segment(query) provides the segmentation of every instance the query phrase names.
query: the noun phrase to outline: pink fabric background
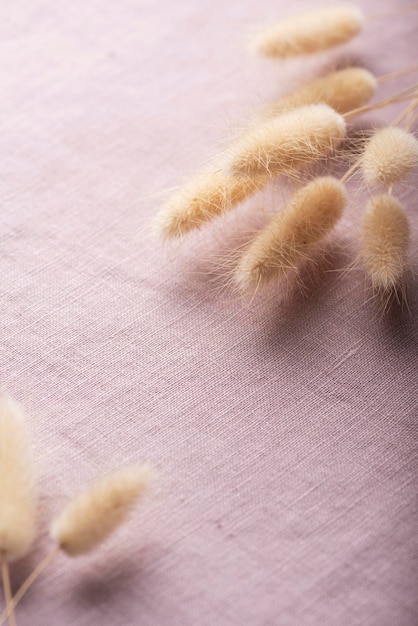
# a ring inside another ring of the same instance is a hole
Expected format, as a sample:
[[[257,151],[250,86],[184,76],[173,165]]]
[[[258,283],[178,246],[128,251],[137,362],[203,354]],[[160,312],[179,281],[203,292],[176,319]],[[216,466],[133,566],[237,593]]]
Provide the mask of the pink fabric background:
[[[248,57],[245,46],[255,25],[317,3],[256,0],[198,2],[159,0],[90,0],[67,2],[17,0],[3,4],[0,25],[1,134],[0,297],[1,317],[0,365],[2,386],[28,406],[43,490],[42,527],[86,481],[127,461],[147,459],[159,468],[156,488],[134,517],[102,550],[87,558],[73,561],[60,556],[21,603],[18,624],[198,626],[412,626],[418,623],[417,442],[417,289],[412,280],[409,292],[410,314],[397,312],[382,318],[365,291],[363,271],[318,273],[302,298],[270,290],[250,306],[233,295],[220,293],[222,279],[219,267],[253,224],[253,214],[279,209],[284,190],[267,193],[183,244],[164,249],[147,228],[166,194],[218,151],[230,129],[244,121],[250,111],[323,68],[329,57],[287,64]],[[416,63],[418,11],[369,21],[365,33],[333,56],[333,60],[353,58],[380,75]],[[352,184],[351,204],[334,240],[327,269],[339,269],[357,256],[357,222],[367,194],[356,192],[358,180]],[[12,568],[15,589],[48,548],[47,533],[32,554]],[[400,188],[414,226],[412,248],[416,249],[418,234],[416,179]],[[368,15],[391,12],[402,5],[394,0],[359,2]],[[396,112],[387,110],[368,116],[372,125],[390,121]],[[384,86],[382,95],[413,82],[413,76]]]

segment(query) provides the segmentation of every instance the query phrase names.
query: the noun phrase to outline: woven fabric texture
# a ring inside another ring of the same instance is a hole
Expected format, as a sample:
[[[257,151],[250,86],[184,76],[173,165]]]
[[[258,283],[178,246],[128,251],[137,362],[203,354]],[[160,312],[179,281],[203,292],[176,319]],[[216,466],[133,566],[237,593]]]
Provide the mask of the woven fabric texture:
[[[383,315],[370,299],[361,266],[342,272],[358,256],[359,220],[368,192],[358,177],[350,182],[350,205],[327,250],[299,293],[273,287],[250,302],[223,288],[236,251],[248,234],[281,206],[287,192],[280,183],[196,235],[166,247],[151,232],[150,223],[167,194],[218,153],[232,129],[241,127],[252,112],[330,65],[354,60],[380,76],[413,65],[418,55],[418,11],[404,11],[397,0],[359,1],[368,18],[363,34],[339,50],[310,59],[279,62],[249,56],[246,45],[256,25],[317,5],[311,0],[291,4],[283,0],[203,1],[18,0],[4,4],[0,29],[1,70],[0,365],[2,387],[27,406],[41,481],[40,539],[31,554],[12,565],[12,583],[15,590],[50,547],[46,525],[76,491],[97,475],[132,461],[149,460],[159,471],[154,488],[130,521],[103,548],[86,558],[57,557],[18,607],[18,625],[271,626],[410,626],[418,624],[418,574],[417,283],[411,273],[407,308]],[[418,211],[416,177],[395,190],[405,203],[412,226],[411,266],[417,271]],[[352,128],[382,125],[395,117],[404,105],[369,113]],[[382,83],[377,100],[415,82],[414,75]]]

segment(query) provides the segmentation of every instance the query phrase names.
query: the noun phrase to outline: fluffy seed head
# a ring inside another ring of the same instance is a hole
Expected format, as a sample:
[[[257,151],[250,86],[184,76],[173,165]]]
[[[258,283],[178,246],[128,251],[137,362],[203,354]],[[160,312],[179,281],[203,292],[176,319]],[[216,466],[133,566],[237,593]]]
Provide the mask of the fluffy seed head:
[[[342,115],[366,104],[373,96],[377,87],[377,81],[373,74],[361,67],[349,67],[328,73],[322,77],[309,82],[290,94],[282,98],[277,102],[271,105],[264,112],[269,115],[276,115],[298,107],[321,103],[326,104]]]
[[[253,128],[236,142],[231,148],[230,171],[232,175],[244,177],[281,174],[293,175],[319,158],[327,155],[340,144],[345,135],[346,127],[344,119],[326,104],[315,104],[290,111],[278,117],[267,120]]]
[[[346,202],[346,193],[344,187],[337,179],[330,177],[322,177],[314,180],[298,191],[280,214],[276,216],[270,224],[253,240],[240,260],[235,273],[235,282],[242,291],[256,288],[267,283],[274,278],[283,276],[291,270],[296,268],[317,243],[328,234],[340,217]]]
[[[418,142],[414,135],[398,127],[388,127],[376,131],[367,144],[361,160],[361,165],[364,178],[368,183],[380,183],[384,185],[390,185],[399,181],[405,177],[418,163]]]
[[[363,218],[362,227],[362,248],[361,255],[368,275],[375,290],[385,292],[397,290],[401,283],[404,271],[410,230],[408,220],[402,204],[390,194],[384,194],[373,197],[368,205]]]
[[[55,519],[51,526],[51,535],[62,550],[69,555],[75,556],[89,552],[102,542],[123,522],[147,487],[150,479],[150,469],[146,466],[132,466],[117,471],[99,480],[88,489],[69,503],[60,516]]]
[[[360,10],[352,5],[336,5],[336,6],[308,12],[285,19],[263,29],[255,39],[252,46],[256,53],[265,56],[284,58],[293,56],[313,53],[328,49],[346,42],[359,33],[363,26],[364,18]]]
[[[32,461],[29,437],[22,410],[19,405],[10,398],[2,395],[0,399],[0,552],[4,553],[9,561],[25,554],[29,549],[35,537],[36,527],[36,510],[37,498],[34,467]]]
[[[217,216],[222,214],[246,199],[264,186],[267,182],[267,178],[258,177],[257,179],[229,176],[219,171],[207,171],[193,179],[187,184],[172,198],[166,204],[157,216],[156,227],[159,233],[168,238],[180,236],[194,229],[198,229],[206,222]]]

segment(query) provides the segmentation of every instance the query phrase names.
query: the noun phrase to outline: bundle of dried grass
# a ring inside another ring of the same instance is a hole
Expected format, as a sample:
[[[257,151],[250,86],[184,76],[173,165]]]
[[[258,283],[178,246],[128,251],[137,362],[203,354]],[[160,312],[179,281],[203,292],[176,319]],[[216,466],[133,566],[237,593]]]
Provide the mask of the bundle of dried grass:
[[[248,129],[230,146],[223,158],[224,168],[205,172],[186,185],[166,205],[157,218],[158,230],[166,238],[172,238],[201,227],[204,223],[232,208],[266,185],[270,177],[281,175],[300,183],[312,165],[323,164],[331,158],[346,136],[346,122],[356,115],[410,98],[415,98],[415,105],[407,107],[407,117],[414,118],[417,99],[416,88],[409,88],[373,105],[366,105],[374,95],[379,82],[408,73],[403,70],[378,79],[368,70],[358,67],[346,67],[309,82],[264,110],[248,125]],[[368,143],[364,152],[339,181],[325,176],[309,184],[295,195],[289,206],[263,231],[252,242],[237,265],[234,282],[244,291],[258,286],[297,267],[338,219],[346,200],[343,185],[360,167],[366,182],[388,186],[391,193],[394,184],[402,180],[418,163],[418,143],[413,134],[396,127],[378,130]],[[261,54],[283,58],[317,52],[346,42],[361,30],[364,19],[362,13],[353,5],[338,5],[285,19],[264,30],[255,41],[255,49]],[[364,255],[373,284],[384,283],[383,274],[377,279],[377,272],[372,269],[370,250],[366,243]],[[372,213],[369,209],[363,225],[364,234],[368,232]],[[394,269],[391,279],[387,273],[387,281],[392,284],[397,281]],[[360,139],[355,151],[364,148]],[[400,219],[400,231],[405,228],[404,220]],[[382,236],[382,219],[378,230]]]

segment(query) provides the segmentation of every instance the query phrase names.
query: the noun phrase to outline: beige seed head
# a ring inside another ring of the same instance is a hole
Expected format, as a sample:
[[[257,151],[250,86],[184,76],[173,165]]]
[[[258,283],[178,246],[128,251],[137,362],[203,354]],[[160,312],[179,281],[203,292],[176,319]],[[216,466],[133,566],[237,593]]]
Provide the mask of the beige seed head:
[[[170,238],[180,236],[192,230],[200,228],[203,224],[227,211],[246,199],[264,186],[267,181],[267,177],[258,177],[257,179],[229,176],[221,171],[207,171],[196,177],[188,183],[173,197],[169,200],[157,216],[156,223],[156,229],[162,236]]]
[[[150,481],[151,473],[148,466],[131,466],[112,473],[98,481],[68,504],[59,517],[54,520],[51,526],[51,535],[62,551],[71,556],[75,556],[89,552],[101,543],[124,521],[146,489]]]
[[[326,104],[316,104],[293,110],[275,118],[265,121],[251,129],[236,142],[230,149],[230,173],[235,176],[250,177],[267,175],[286,174],[292,176],[310,164],[332,152],[341,142],[345,136],[346,128],[344,119]]]
[[[414,135],[398,127],[388,127],[376,131],[367,144],[361,159],[361,166],[363,175],[366,182],[371,183],[380,183],[384,185],[391,185],[405,178],[412,169],[418,165],[418,142]]]
[[[26,554],[35,538],[36,528],[37,493],[34,468],[32,460],[30,440],[23,412],[20,406],[9,397],[1,395],[0,400],[0,550],[9,561]]]
[[[276,115],[298,107],[321,103],[327,104],[340,114],[344,114],[366,104],[373,96],[377,88],[377,81],[373,74],[361,67],[350,67],[331,72],[322,77],[309,82],[290,94],[282,98],[277,102],[270,105],[265,111],[265,115]]]
[[[256,53],[265,56],[282,58],[319,52],[347,42],[361,31],[364,21],[363,14],[356,6],[348,5],[338,5],[289,17],[263,29],[254,40],[252,47]]]
[[[275,278],[280,278],[299,265],[317,243],[327,235],[339,219],[346,203],[346,193],[343,185],[337,179],[330,177],[322,177],[314,180],[298,191],[280,214],[276,216],[270,224],[253,240],[240,260],[235,273],[235,282],[243,292],[263,285]]]
[[[370,201],[365,212],[362,223],[361,256],[372,285],[377,291],[388,292],[395,290],[400,286],[404,272],[410,231],[408,220],[402,204],[390,194],[374,196]]]

